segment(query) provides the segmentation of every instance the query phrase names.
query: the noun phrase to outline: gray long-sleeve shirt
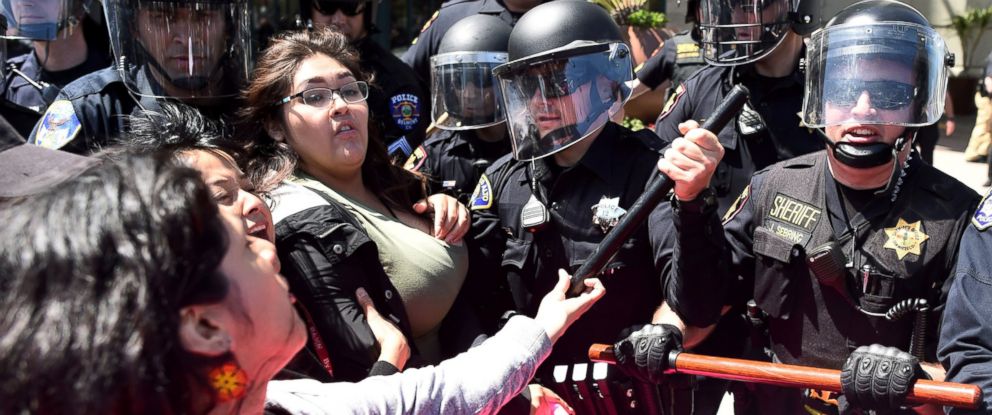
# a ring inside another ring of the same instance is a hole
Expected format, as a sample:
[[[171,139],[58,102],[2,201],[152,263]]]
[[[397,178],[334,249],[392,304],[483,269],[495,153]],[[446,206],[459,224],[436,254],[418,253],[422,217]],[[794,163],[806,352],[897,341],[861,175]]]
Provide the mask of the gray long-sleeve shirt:
[[[391,376],[371,377],[357,383],[323,383],[313,380],[272,381],[268,384],[266,406],[301,415],[324,414],[493,414],[526,386],[539,365],[549,354],[552,346],[547,334],[534,320],[520,315],[511,319],[503,329],[480,345],[435,366],[407,370]]]

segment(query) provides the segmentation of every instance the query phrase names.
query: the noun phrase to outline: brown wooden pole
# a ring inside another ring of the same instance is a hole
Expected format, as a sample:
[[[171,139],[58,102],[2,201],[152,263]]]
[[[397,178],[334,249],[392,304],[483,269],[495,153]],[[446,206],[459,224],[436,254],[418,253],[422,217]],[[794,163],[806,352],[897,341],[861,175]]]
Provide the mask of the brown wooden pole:
[[[797,388],[806,388],[841,392],[840,371],[820,368],[700,355],[682,352],[675,357],[675,366],[670,373],[691,374],[724,379],[758,383]],[[932,404],[972,409],[977,408],[981,397],[981,390],[974,385],[920,379],[914,385],[907,398],[907,402],[925,404]],[[616,363],[613,346],[604,344],[594,344],[589,351],[590,360],[598,362]]]

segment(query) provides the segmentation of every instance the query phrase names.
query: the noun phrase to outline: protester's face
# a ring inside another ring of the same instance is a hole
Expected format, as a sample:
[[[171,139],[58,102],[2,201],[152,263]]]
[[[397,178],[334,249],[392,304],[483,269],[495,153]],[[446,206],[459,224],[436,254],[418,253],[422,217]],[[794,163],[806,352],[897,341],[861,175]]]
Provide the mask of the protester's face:
[[[345,35],[352,42],[365,36],[364,15],[365,11],[354,16],[349,16],[340,10],[336,10],[329,14],[323,13],[314,6],[312,9],[312,18],[315,28],[320,28],[328,26]]]
[[[171,3],[148,3],[138,9],[136,29],[140,43],[171,79],[176,79],[194,76],[215,77],[214,71],[223,55],[228,41],[226,36],[227,30],[223,8],[209,7],[179,7]],[[159,78],[160,82],[167,81]]]
[[[349,176],[360,170],[365,158],[368,144],[368,107],[365,101],[349,104],[336,95],[333,100],[323,108],[308,105],[298,98],[282,106],[285,136],[286,141],[301,158],[303,168],[309,171],[316,170],[340,177]],[[316,54],[305,59],[294,76],[292,90],[286,92],[288,96],[316,87],[339,89],[343,85],[356,81],[355,75],[338,61],[324,54]]]
[[[291,303],[295,301],[289,293],[286,281],[279,273],[280,267],[274,245],[267,240],[247,235],[243,219],[239,213],[229,209],[221,209],[221,215],[228,233],[228,247],[219,271],[229,279],[229,291],[221,305],[225,311],[215,316],[217,325],[226,329],[231,341],[230,349],[251,381],[268,380],[284,367],[305,344],[307,339],[305,326]]]
[[[855,92],[847,94],[837,94],[825,93],[825,120],[828,125],[825,130],[828,137],[832,142],[846,141],[854,143],[864,143],[883,142],[892,144],[905,133],[905,126],[886,125],[882,123],[904,123],[910,121],[913,105],[911,100],[903,105],[893,105],[893,81],[911,92],[915,83],[912,70],[904,65],[893,61],[874,59],[860,59],[842,70],[828,71],[825,81],[826,90],[831,90],[832,83],[840,85],[863,85],[863,88],[847,89]],[[880,95],[877,91],[885,92]],[[873,103],[873,96],[877,98]]]
[[[270,242],[274,242],[275,234],[271,212],[264,202],[256,195],[243,189],[244,180],[238,168],[229,160],[219,157],[214,153],[198,150],[186,153],[192,167],[199,171],[212,196],[221,210],[230,210],[242,217],[246,229],[249,235],[264,239]]]
[[[12,0],[11,5],[16,23],[18,25],[50,23],[55,23],[59,20],[62,6],[62,0]]]

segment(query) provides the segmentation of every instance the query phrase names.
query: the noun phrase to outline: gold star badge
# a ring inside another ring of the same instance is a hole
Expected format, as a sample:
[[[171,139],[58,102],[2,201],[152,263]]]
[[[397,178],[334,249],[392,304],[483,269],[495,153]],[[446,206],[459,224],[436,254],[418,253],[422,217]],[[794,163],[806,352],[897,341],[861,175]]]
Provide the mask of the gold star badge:
[[[921,256],[921,245],[930,237],[921,230],[921,221],[908,223],[900,217],[896,226],[891,228],[883,229],[888,237],[883,248],[894,249],[897,255],[901,261],[907,254],[911,253],[917,256]]]

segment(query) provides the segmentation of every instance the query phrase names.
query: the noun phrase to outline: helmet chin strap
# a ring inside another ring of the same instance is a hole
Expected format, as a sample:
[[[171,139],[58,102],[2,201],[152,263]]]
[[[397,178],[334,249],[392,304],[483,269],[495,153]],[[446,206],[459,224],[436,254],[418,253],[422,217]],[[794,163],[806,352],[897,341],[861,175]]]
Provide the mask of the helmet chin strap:
[[[881,166],[891,161],[896,160],[892,164],[892,169],[885,185],[874,194],[878,195],[890,193],[893,202],[898,194],[898,189],[902,182],[902,178],[905,174],[905,169],[908,165],[909,156],[905,163],[899,163],[898,156],[904,149],[906,144],[914,142],[916,132],[915,128],[907,129],[906,133],[897,139],[894,144],[881,143],[859,144],[844,142],[833,143],[821,130],[817,129],[821,137],[830,149],[835,159],[839,162],[850,167],[858,169],[864,169]]]

